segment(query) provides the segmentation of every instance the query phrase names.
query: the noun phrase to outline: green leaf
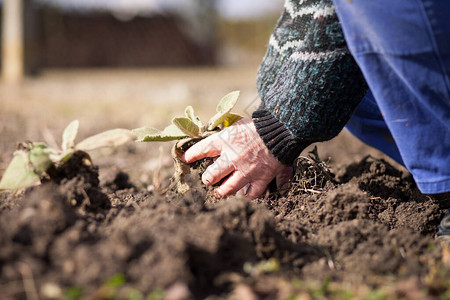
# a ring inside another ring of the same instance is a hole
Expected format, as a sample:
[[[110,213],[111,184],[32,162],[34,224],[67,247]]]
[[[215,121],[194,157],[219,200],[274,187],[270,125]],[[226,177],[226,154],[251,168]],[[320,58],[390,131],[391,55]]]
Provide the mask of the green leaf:
[[[151,141],[153,140],[148,140],[154,137],[161,137],[162,133],[160,130],[152,127],[143,127],[141,128],[137,128],[132,130],[133,133],[136,137],[136,141],[141,142],[146,142]]]
[[[63,133],[62,148],[63,151],[74,147],[75,143],[74,142],[77,135],[79,126],[79,122],[78,120],[74,120],[66,127]]]
[[[32,143],[33,147],[30,151],[28,156],[29,160],[32,164],[34,169],[35,170],[39,173],[41,173],[45,172],[49,168],[52,163],[49,157],[51,152],[52,152],[52,149],[47,146],[46,144],[42,143]]]
[[[128,142],[136,139],[136,137],[131,130],[123,129],[112,129],[114,130],[109,130],[93,136],[87,138],[75,146],[76,150],[88,151],[97,149],[105,147],[117,147],[124,144]]]
[[[122,286],[126,283],[126,279],[125,275],[121,274],[117,274],[107,280],[105,284],[110,287],[114,288],[118,288]]]
[[[220,101],[216,109],[217,113],[209,120],[207,129],[209,130],[213,130],[218,126],[223,123],[232,109],[235,105],[238,99],[240,92],[238,91],[234,91],[224,96]]]
[[[192,121],[188,118],[184,117],[180,117],[172,119],[172,123],[176,126],[183,132],[187,135],[193,137],[199,137],[200,130],[199,126]]]
[[[40,181],[40,174],[46,171],[52,164],[49,155],[48,147],[44,144],[33,144],[33,148],[30,150],[19,150],[15,152],[12,160],[8,166],[0,182],[0,190],[13,189],[19,189],[31,186]]]
[[[27,154],[23,151],[17,151],[12,160],[8,166],[0,182],[0,190],[11,190],[23,188],[27,187],[39,182],[39,176],[35,173],[27,166],[25,162]]]
[[[223,128],[229,127],[230,126],[236,122],[242,119],[243,117],[237,114],[230,113],[227,117],[223,122]]]
[[[76,300],[80,299],[83,295],[83,290],[81,287],[75,286],[73,286],[66,289],[65,294],[64,299],[67,300]]]
[[[219,112],[223,112],[227,111],[229,112],[235,105],[239,97],[240,93],[240,91],[233,91],[226,95],[220,100],[218,105],[216,109],[218,113]]]
[[[144,296],[143,295],[139,290],[132,288],[128,288],[127,291],[128,300],[144,300]]]
[[[146,300],[160,300],[164,299],[164,290],[162,289],[157,289],[153,291],[146,297]]]
[[[73,149],[68,149],[64,151],[53,152],[50,154],[50,158],[53,163],[64,162],[68,161],[75,151],[74,147]]]
[[[177,140],[188,136],[183,132],[176,126],[173,124],[171,124],[162,131],[151,127],[147,127],[139,128],[132,130],[133,133],[136,137],[138,142],[163,142]]]
[[[193,122],[194,122],[200,129],[203,125],[199,117],[195,115],[194,110],[192,106],[187,106],[185,110],[185,114],[187,118],[188,118]]]

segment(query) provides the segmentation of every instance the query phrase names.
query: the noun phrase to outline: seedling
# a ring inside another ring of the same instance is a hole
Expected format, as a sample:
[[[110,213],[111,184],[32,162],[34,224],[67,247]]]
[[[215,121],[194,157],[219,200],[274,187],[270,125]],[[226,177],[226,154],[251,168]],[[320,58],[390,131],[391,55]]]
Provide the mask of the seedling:
[[[145,127],[132,130],[133,134],[137,137],[136,141],[141,142],[162,142],[175,140],[179,140],[172,149],[172,156],[174,160],[175,168],[175,173],[172,179],[172,183],[177,185],[177,192],[184,193],[189,190],[189,186],[185,183],[184,176],[190,173],[190,167],[181,162],[181,156],[186,149],[186,145],[190,145],[239,121],[242,117],[231,112],[237,101],[239,96],[239,91],[235,91],[228,94],[222,98],[217,106],[215,115],[205,124],[201,122],[200,118],[196,116],[192,106],[185,107],[185,117],[177,117],[172,119],[172,124],[161,130],[149,127]],[[170,185],[166,191],[174,186]]]
[[[117,129],[109,130],[87,138],[75,145],[75,139],[78,132],[79,123],[76,119],[68,125],[63,132],[61,149],[53,149],[44,143],[26,142],[19,144],[17,152],[15,151],[14,156],[7,168],[0,182],[0,190],[12,190],[24,188],[40,183],[41,179],[48,175],[47,172],[50,168],[58,166],[67,162],[76,151],[89,151],[106,147],[116,147],[137,138],[130,130],[122,129]]]
[[[235,91],[228,94],[221,99],[216,109],[217,113],[210,119],[206,125],[202,123],[198,116],[196,116],[193,107],[191,106],[186,107],[184,117],[176,117],[172,119],[172,123],[164,129],[162,131],[151,127],[145,127],[132,130],[133,134],[136,135],[138,142],[162,142],[182,139],[183,138],[203,138],[232,124],[242,118],[241,116],[230,112],[235,105],[239,96],[239,91]]]

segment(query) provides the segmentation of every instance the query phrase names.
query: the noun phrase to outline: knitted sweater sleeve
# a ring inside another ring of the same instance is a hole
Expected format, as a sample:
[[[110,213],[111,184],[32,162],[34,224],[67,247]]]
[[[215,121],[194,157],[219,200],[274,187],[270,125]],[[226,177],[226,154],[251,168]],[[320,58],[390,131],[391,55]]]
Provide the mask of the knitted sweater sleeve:
[[[268,50],[258,71],[257,88],[262,101],[261,105],[252,115],[257,131],[271,152],[282,163],[290,165],[307,146],[315,142],[329,140],[338,134],[349,119],[353,111],[368,90],[359,68],[347,49],[343,34],[331,0],[286,0],[284,11],[270,39]]]

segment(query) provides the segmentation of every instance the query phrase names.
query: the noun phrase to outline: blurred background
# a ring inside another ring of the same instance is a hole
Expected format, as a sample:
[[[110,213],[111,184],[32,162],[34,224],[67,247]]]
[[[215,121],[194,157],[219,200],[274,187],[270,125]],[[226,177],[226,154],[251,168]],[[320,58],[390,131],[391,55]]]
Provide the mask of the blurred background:
[[[18,27],[17,21],[24,27],[15,34],[22,34],[24,43],[24,66],[27,74],[35,74],[47,68],[135,67],[190,66],[219,65],[259,60],[264,52],[267,39],[282,8],[282,0],[259,1],[255,0],[240,1],[234,0],[0,0],[2,8],[2,31],[4,36],[8,26]],[[7,10],[2,7],[8,5],[20,8]],[[6,42],[3,37],[2,44]]]

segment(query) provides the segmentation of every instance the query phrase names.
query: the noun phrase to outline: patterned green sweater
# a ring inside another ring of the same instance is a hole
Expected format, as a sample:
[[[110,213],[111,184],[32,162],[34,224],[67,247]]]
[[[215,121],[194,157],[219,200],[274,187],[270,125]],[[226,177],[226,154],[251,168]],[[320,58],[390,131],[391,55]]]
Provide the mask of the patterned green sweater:
[[[270,39],[268,50],[258,71],[257,86],[262,102],[261,106],[253,113],[253,120],[259,134],[271,152],[282,163],[290,165],[306,147],[312,143],[331,139],[340,132],[367,91],[367,86],[359,69],[348,50],[344,38],[333,4],[331,0],[286,0],[283,13]]]

